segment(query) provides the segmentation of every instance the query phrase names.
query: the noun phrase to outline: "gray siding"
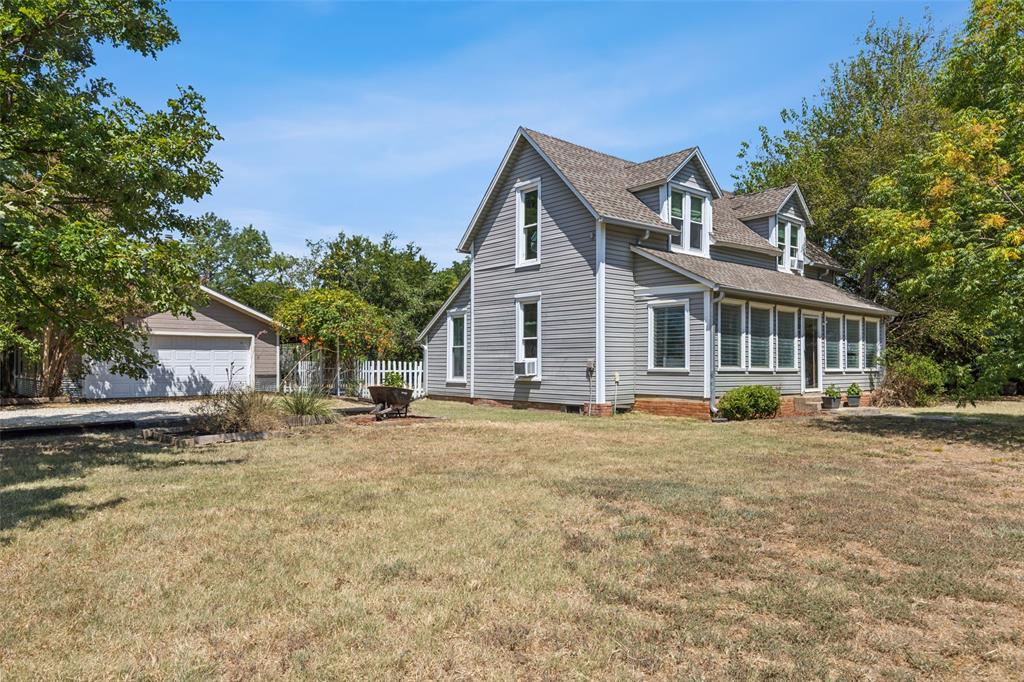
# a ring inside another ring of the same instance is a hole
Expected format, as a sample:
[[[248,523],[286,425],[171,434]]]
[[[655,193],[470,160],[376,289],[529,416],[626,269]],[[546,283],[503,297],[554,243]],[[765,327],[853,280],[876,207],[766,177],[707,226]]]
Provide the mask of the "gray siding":
[[[814,266],[806,266],[804,272],[804,276],[813,279],[825,281],[834,284],[835,280],[834,274],[832,271]]]
[[[774,270],[777,270],[777,261],[775,257],[768,255],[764,255],[744,250],[731,248],[723,246],[711,246],[710,253],[712,259],[727,262]]]
[[[652,396],[702,398],[704,394],[704,361],[705,353],[704,292],[682,295],[644,296],[642,290],[637,292],[634,308],[634,388],[635,395]],[[690,317],[689,322],[688,354],[690,367],[688,372],[649,371],[648,344],[648,305],[650,301],[666,298],[688,300]],[[634,263],[636,284],[641,287],[680,286],[697,284],[692,280],[642,257],[636,257]]]
[[[471,292],[471,285],[467,285],[452,302],[446,311],[428,331],[426,338],[427,351],[426,356],[427,394],[439,396],[468,397],[470,393],[468,381],[472,360],[472,336],[470,332],[472,323],[472,310],[470,310]],[[466,367],[467,383],[447,382],[449,356],[447,344],[448,340],[447,326],[448,322],[448,312],[456,308],[466,309],[465,331],[466,335]]]
[[[160,313],[148,317],[144,320],[151,332],[172,332],[182,334],[192,333],[209,334],[250,334],[255,337],[254,360],[257,388],[273,390],[276,385],[278,369],[277,365],[278,337],[273,325],[269,324],[217,301],[213,300],[210,304],[195,311],[193,320],[186,317],[176,317],[168,313]]]
[[[627,406],[632,404],[634,399],[634,338],[636,333],[634,327],[634,291],[635,283],[633,269],[634,254],[630,251],[630,244],[636,241],[637,233],[609,226],[606,231],[605,320],[605,367],[606,397],[609,402],[615,401],[619,405]],[[615,371],[619,373],[620,381],[616,391],[614,380]]]
[[[770,227],[770,217],[763,217],[750,220],[743,221],[746,225],[763,238],[770,241],[771,240]]]
[[[655,186],[635,193],[635,196],[643,202],[650,210],[659,215],[661,214],[660,186]]]
[[[795,192],[791,198],[783,205],[779,211],[780,216],[801,221],[805,223],[809,223],[809,216],[807,216],[800,205],[800,202]]]
[[[474,241],[475,257],[475,342],[480,351],[475,356],[475,398],[578,404],[588,401],[590,390],[586,372],[586,361],[595,357],[596,330],[595,219],[527,142],[521,141],[496,186],[494,199],[488,207]],[[515,381],[513,373],[516,331],[516,294],[541,293],[541,382]],[[541,264],[529,268],[515,269],[515,182],[541,178]]]
[[[691,159],[676,175],[671,178],[672,181],[696,187],[709,192],[711,191],[711,184],[710,180],[704,172],[699,163],[695,159]]]

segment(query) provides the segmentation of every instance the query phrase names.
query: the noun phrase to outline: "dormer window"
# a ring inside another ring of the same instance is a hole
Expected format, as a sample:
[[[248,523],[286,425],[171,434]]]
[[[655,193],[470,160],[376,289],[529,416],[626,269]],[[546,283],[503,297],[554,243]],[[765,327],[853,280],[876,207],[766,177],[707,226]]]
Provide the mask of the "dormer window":
[[[709,201],[703,196],[693,192],[672,188],[670,192],[669,213],[671,224],[679,230],[679,234],[670,236],[670,244],[673,249],[706,256],[708,251],[710,219],[709,212]]]
[[[776,224],[776,245],[782,253],[778,257],[778,265],[780,270],[791,271],[802,271],[804,260],[803,248],[804,240],[804,228],[802,224],[794,222],[778,220]]]

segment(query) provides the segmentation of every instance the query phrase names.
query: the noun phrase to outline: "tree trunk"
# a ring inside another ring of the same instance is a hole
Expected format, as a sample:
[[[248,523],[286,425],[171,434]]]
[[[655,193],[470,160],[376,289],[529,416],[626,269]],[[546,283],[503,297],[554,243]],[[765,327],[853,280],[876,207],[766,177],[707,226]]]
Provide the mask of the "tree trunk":
[[[73,349],[71,339],[62,331],[52,326],[47,326],[44,331],[41,358],[41,391],[44,397],[52,398],[60,396],[62,392],[63,382]]]

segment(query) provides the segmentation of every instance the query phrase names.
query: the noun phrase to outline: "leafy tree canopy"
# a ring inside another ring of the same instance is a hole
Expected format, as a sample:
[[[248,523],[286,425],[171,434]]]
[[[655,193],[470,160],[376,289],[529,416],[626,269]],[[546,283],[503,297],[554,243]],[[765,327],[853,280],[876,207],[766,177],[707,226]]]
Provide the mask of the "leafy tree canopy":
[[[365,236],[340,234],[335,240],[310,243],[315,279],[323,286],[341,288],[355,293],[369,303],[389,313],[394,327],[397,354],[411,357],[420,353],[414,339],[468,271],[468,261],[459,262],[440,270],[435,270],[435,264],[421,254],[421,249],[412,243],[399,247],[396,242],[397,236],[388,232],[378,243]]]
[[[868,239],[866,229],[856,218],[852,210],[865,204],[872,178],[891,171],[905,155],[919,148],[928,135],[937,129],[946,112],[934,99],[934,82],[945,53],[943,37],[937,34],[929,18],[918,28],[901,21],[895,26],[877,26],[873,21],[860,40],[861,47],[854,57],[831,66],[831,74],[812,101],[805,100],[799,110],[786,109],[780,113],[784,132],[772,136],[766,127],[760,127],[760,144],[754,149],[744,142],[739,156],[743,161],[735,177],[738,192],[756,191],[798,182],[813,211],[816,224],[809,234],[845,266],[855,268],[849,284],[869,296],[884,294],[890,284],[882,273],[863,267],[861,251]]]
[[[184,240],[190,249],[192,260],[202,282],[213,289],[269,315],[290,295],[307,284],[308,277],[304,269],[304,262],[298,258],[273,250],[266,233],[250,225],[236,229],[226,220],[207,212],[199,220],[201,229]]]
[[[282,334],[298,338],[303,343],[338,349],[341,359],[347,361],[368,357],[382,357],[394,351],[394,336],[391,322],[386,313],[378,308],[367,303],[353,292],[341,289],[315,288],[290,298],[277,309],[275,317],[281,325]]]
[[[1024,377],[1024,4],[1017,0],[975,0],[965,31],[956,40],[938,81],[939,99],[954,112],[939,131],[929,136],[920,150],[907,154],[893,171],[876,179],[871,186],[870,207],[856,212],[856,219],[865,222],[871,238],[865,253],[866,261],[891,267],[895,292],[928,301],[960,318],[976,332],[970,342],[971,359],[957,370],[962,399],[993,391],[1006,377]]]
[[[118,96],[113,83],[88,73],[95,65],[93,45],[106,42],[151,57],[179,38],[160,0],[13,0],[0,4],[0,307],[0,345],[38,350],[38,339],[44,339],[43,364],[55,368],[50,377],[58,382],[67,357],[74,351],[113,362],[116,369],[138,376],[153,360],[135,345],[145,337],[131,320],[155,310],[188,315],[200,293],[185,248],[173,235],[192,235],[198,226],[178,208],[187,199],[200,199],[220,178],[220,170],[206,157],[219,132],[206,120],[203,100],[192,88],[183,88],[159,111],[147,112],[129,98]]]

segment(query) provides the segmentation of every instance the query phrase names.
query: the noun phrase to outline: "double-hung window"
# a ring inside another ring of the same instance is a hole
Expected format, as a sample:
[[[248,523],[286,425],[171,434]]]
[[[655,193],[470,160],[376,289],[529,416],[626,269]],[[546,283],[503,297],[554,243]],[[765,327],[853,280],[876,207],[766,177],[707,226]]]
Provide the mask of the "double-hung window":
[[[527,373],[534,375],[540,375],[541,323],[540,311],[541,307],[540,296],[535,294],[517,297],[516,303],[516,362],[535,362],[535,371]]]
[[[847,369],[861,369],[861,318],[846,318],[846,365]]]
[[[688,370],[688,303],[684,301],[668,301],[666,302],[653,302],[648,305],[648,337],[649,369],[670,370]]]
[[[796,312],[791,310],[778,310],[776,318],[776,368],[782,370],[796,368],[796,345],[797,319]]]
[[[517,205],[516,215],[517,225],[516,245],[517,249],[517,266],[524,266],[536,264],[540,262],[540,229],[541,201],[540,180],[534,180],[517,185],[516,195]]]
[[[842,338],[842,318],[838,317],[826,317],[825,340],[825,370],[842,370],[841,342]]]
[[[744,322],[743,305],[739,303],[723,303],[719,304],[719,367],[726,369],[743,369]]]
[[[802,238],[801,233],[803,229],[802,225],[787,221],[778,221],[776,228],[776,244],[781,252],[778,258],[778,264],[781,269],[788,270],[799,270],[802,259]]]
[[[670,193],[669,214],[671,224],[679,230],[679,234],[670,236],[670,243],[687,251],[699,254],[704,253],[708,236],[708,202],[702,195],[672,189]]]
[[[448,324],[448,345],[449,349],[448,376],[448,381],[464,381],[466,376],[466,339],[465,312],[449,313]]]
[[[749,324],[750,336],[749,363],[750,369],[771,369],[772,343],[772,308],[751,304],[749,308]]]
[[[877,369],[878,365],[879,341],[879,323],[874,320],[865,320],[864,324],[865,364],[865,369]]]

